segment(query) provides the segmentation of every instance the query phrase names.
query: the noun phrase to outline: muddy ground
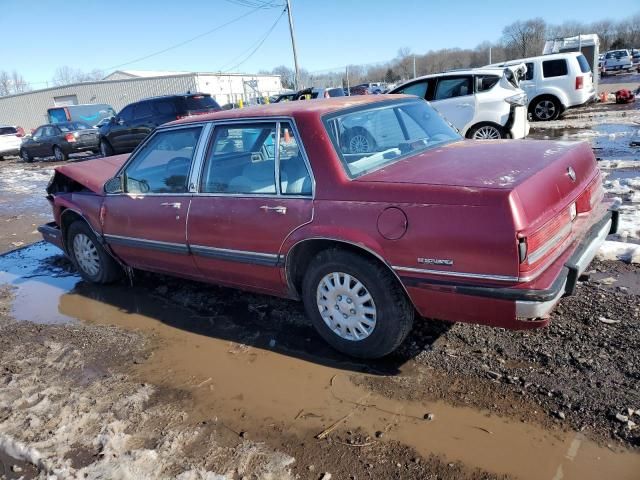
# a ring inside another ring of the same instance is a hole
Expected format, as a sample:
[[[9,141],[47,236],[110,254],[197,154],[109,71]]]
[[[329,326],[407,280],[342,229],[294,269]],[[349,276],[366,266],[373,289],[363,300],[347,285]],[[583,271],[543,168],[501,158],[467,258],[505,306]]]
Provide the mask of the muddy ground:
[[[350,479],[497,478],[548,479],[593,478],[639,479],[640,464],[640,273],[638,265],[615,260],[596,261],[573,297],[563,299],[548,328],[523,333],[422,319],[396,354],[376,362],[353,361],[332,351],[313,331],[298,303],[146,273],[136,273],[133,282],[99,288],[83,283],[57,249],[35,241],[34,227],[50,217],[43,193],[53,162],[22,163],[16,159],[0,163],[0,248],[5,251],[20,248],[0,256],[0,478],[173,478],[190,479],[253,478]],[[630,143],[638,133],[639,108],[596,105],[568,113],[563,120],[533,127],[532,137],[590,141],[607,174],[607,188],[625,207],[626,236],[614,240],[639,243],[634,217],[639,200],[634,182],[640,177],[640,153]]]

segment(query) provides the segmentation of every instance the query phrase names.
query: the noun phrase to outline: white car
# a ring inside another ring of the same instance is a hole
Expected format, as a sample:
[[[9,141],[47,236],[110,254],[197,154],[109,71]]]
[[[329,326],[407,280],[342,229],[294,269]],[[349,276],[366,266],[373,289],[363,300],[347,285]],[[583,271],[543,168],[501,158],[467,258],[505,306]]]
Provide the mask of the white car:
[[[606,52],[602,71],[604,76],[605,74],[626,71],[628,72],[634,68],[632,55],[630,51],[625,49],[620,50],[615,50]]]
[[[22,135],[19,129],[16,126],[0,125],[0,160],[4,160],[4,156],[18,156],[22,142]]]
[[[520,65],[507,68],[490,68],[459,70],[425,76],[412,80],[393,89],[388,93],[415,95],[425,99],[467,138],[477,139],[524,138],[529,134],[529,123],[527,117],[527,96],[519,86],[517,79],[520,72],[524,72],[524,66]]]
[[[529,99],[529,112],[533,120],[540,121],[554,120],[567,109],[581,106],[596,99],[596,95],[591,68],[585,56],[579,52],[568,52],[514,60],[492,65],[498,67],[502,67],[524,63],[527,68],[526,74],[520,81],[520,87],[526,92]]]

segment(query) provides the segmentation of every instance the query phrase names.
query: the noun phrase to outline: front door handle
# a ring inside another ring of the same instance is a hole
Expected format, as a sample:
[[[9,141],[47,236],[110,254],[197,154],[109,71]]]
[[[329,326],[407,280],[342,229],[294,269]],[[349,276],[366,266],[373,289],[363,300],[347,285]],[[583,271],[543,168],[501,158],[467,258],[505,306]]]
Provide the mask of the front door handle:
[[[166,207],[172,207],[178,209],[182,208],[181,207],[181,203],[179,202],[164,202],[159,205]]]
[[[273,211],[280,214],[286,214],[287,208],[284,206],[268,206],[264,205],[259,208],[263,209],[266,213],[266,211]]]

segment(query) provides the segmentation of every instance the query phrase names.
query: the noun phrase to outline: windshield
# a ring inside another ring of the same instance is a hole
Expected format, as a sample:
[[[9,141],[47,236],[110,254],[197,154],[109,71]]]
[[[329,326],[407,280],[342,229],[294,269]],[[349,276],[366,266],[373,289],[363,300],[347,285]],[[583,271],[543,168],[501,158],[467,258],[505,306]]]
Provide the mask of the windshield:
[[[408,100],[406,101],[371,105],[325,117],[325,125],[337,152],[349,176],[355,178],[378,169],[413,154],[447,143],[462,139],[458,132],[449,124],[427,103],[423,101]]]

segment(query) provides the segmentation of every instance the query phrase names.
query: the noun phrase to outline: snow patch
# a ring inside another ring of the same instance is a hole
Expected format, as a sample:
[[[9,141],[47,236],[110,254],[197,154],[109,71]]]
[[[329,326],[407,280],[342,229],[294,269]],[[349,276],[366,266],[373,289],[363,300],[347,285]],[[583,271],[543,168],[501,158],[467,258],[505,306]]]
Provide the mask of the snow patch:
[[[634,244],[608,240],[601,245],[596,257],[601,260],[621,260],[628,263],[640,264],[640,244]]]

